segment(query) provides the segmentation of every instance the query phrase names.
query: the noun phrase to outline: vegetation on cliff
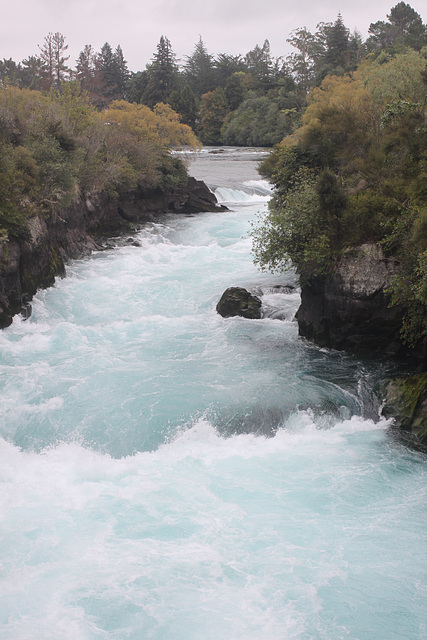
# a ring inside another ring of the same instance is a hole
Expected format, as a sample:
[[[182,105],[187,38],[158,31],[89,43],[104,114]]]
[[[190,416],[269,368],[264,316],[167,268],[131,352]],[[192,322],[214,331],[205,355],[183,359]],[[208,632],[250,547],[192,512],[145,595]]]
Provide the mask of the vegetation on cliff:
[[[311,90],[301,126],[295,132],[283,140],[261,167],[261,171],[274,182],[275,192],[268,215],[253,230],[255,260],[264,268],[280,270],[292,262],[300,274],[303,283],[312,277],[328,274],[344,250],[369,241],[380,242],[387,254],[396,257],[401,263],[400,275],[394,279],[390,291],[393,303],[402,303],[406,311],[403,338],[413,345],[427,330],[427,122],[426,118],[427,86],[427,47],[419,51],[408,48],[397,53],[384,51],[368,55],[351,74],[325,77],[320,86]]]
[[[123,101],[113,101],[105,111],[98,112],[77,83],[65,83],[59,90],[53,89],[48,93],[8,86],[0,86],[0,237],[25,238],[28,233],[27,219],[36,215],[61,215],[61,210],[85,194],[106,192],[113,197],[127,191],[138,189],[144,190],[158,188],[168,189],[186,182],[187,174],[181,162],[170,154],[170,146],[196,145],[197,141],[189,126],[180,123],[177,114],[167,105],[158,105],[152,110],[142,105],[133,105]]]

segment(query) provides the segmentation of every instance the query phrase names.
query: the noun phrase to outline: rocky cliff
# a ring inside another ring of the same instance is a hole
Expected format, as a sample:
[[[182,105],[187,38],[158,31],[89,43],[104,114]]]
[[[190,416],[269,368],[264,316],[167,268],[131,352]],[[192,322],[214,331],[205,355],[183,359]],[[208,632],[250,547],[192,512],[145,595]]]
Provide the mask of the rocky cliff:
[[[427,446],[427,373],[423,373],[401,378],[395,378],[387,382],[384,389],[384,398],[383,415],[388,418],[394,418],[397,426],[411,433],[419,441]]]
[[[331,275],[327,277],[314,277],[302,287],[301,304],[297,314],[300,334],[320,345],[340,350],[344,349],[360,353],[397,355],[404,349],[399,336],[402,319],[402,310],[397,306],[390,307],[390,300],[386,290],[397,272],[399,265],[395,259],[385,257],[380,246],[373,243],[368,243],[345,252]]]
[[[190,177],[185,187],[174,189],[168,192],[158,189],[149,192],[135,191],[112,197],[105,194],[91,194],[82,196],[66,209],[51,214],[46,218],[38,216],[28,219],[29,235],[25,240],[0,238],[0,329],[10,325],[14,315],[22,310],[39,288],[44,288],[53,284],[56,276],[65,274],[65,261],[90,253],[94,249],[100,248],[99,238],[126,232],[135,224],[145,222],[163,213],[196,213],[210,211],[223,210],[214,196],[203,182]]]

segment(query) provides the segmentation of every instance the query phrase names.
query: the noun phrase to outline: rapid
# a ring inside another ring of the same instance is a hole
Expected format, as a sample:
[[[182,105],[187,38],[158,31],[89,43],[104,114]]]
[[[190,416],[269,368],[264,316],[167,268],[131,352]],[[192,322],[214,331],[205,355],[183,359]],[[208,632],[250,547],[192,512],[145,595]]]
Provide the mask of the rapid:
[[[265,210],[272,191],[256,170],[262,149],[208,149],[186,156],[190,174],[205,181],[229,211],[191,215],[168,215],[136,230],[131,239],[117,237],[113,248],[67,264],[67,276],[34,297],[32,317],[25,321],[19,317],[0,334],[0,640],[418,640],[427,638],[427,456],[395,438],[391,423],[381,418],[375,389],[391,364],[360,360],[347,354],[317,348],[300,337],[294,316],[300,302],[296,276],[292,271],[278,275],[259,272],[252,262],[250,227]],[[228,286],[242,286],[262,297],[264,319],[220,318],[214,307]]]

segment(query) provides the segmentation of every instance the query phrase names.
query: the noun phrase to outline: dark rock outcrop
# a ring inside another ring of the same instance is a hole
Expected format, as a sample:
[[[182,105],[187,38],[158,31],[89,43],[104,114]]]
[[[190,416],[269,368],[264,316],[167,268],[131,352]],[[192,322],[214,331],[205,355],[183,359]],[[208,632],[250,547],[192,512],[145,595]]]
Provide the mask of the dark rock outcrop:
[[[389,307],[390,299],[386,291],[397,271],[399,266],[395,259],[385,257],[380,246],[372,242],[345,252],[331,276],[312,278],[310,282],[302,287],[301,298],[301,305],[297,313],[300,334],[319,345],[340,350],[348,350],[360,353],[396,355],[404,351],[400,338],[400,330],[402,319],[402,309],[397,306]]]
[[[217,312],[223,317],[228,317],[239,316],[250,319],[261,319],[261,302],[259,298],[253,295],[245,289],[240,287],[229,287],[223,294],[216,307]]]
[[[382,412],[386,418],[394,418],[397,426],[405,430],[410,431],[422,444],[427,444],[427,373],[422,373],[403,378],[395,378],[389,381],[385,386],[385,401]]]
[[[185,187],[176,188],[169,191],[158,189],[145,192],[138,190],[123,194],[116,198],[97,193],[83,195],[66,209],[51,213],[48,218],[38,216],[28,219],[29,238],[20,240],[0,238],[0,329],[10,325],[14,315],[25,307],[28,314],[28,303],[39,288],[43,288],[53,285],[56,276],[65,275],[65,262],[70,259],[80,257],[101,248],[100,239],[119,234],[126,233],[133,229],[133,225],[146,222],[161,214],[172,213],[191,214],[212,211],[221,211],[227,208],[218,204],[214,195],[203,182],[190,177]]]

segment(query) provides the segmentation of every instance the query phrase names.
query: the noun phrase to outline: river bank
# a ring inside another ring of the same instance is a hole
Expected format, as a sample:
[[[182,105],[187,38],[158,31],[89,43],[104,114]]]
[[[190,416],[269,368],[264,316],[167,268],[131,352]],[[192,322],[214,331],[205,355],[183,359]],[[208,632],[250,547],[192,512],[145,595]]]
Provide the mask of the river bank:
[[[202,181],[189,177],[186,186],[165,191],[159,188],[151,191],[136,190],[113,197],[105,193],[82,196],[68,207],[46,217],[36,216],[28,219],[28,236],[23,239],[0,239],[0,329],[10,325],[14,315],[23,311],[28,316],[29,303],[38,289],[53,285],[56,277],[65,275],[65,264],[68,260],[88,255],[94,250],[102,248],[101,240],[113,235],[130,233],[135,230],[135,226],[152,220],[165,213],[193,213],[222,210],[215,197]]]

